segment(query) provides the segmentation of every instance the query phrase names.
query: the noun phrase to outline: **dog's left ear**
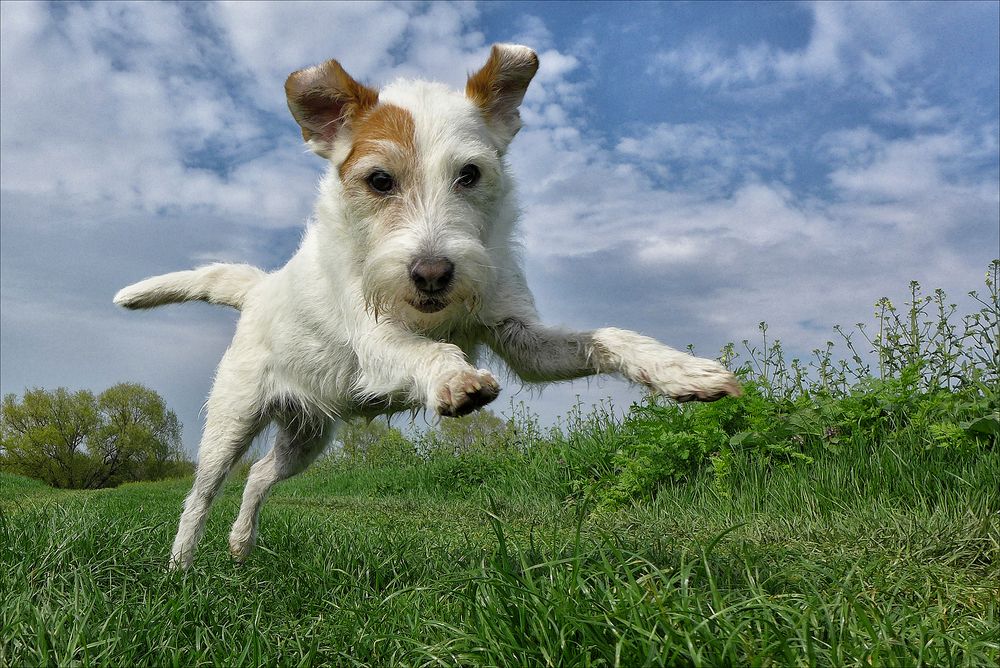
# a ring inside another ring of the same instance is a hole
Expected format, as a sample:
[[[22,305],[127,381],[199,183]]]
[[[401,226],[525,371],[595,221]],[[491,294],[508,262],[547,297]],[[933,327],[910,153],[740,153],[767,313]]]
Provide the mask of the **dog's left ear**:
[[[539,61],[535,52],[529,47],[511,44],[495,44],[492,49],[486,64],[477,72],[469,76],[466,87],[466,94],[482,111],[488,123],[498,130],[508,143],[522,126],[518,110],[529,84],[539,67]]]
[[[285,85],[288,106],[294,118],[301,128],[303,137],[313,151],[329,159],[334,140],[344,129],[349,127],[352,117],[376,105],[378,101],[378,92],[354,80],[335,59],[322,64],[294,72],[287,79]]]

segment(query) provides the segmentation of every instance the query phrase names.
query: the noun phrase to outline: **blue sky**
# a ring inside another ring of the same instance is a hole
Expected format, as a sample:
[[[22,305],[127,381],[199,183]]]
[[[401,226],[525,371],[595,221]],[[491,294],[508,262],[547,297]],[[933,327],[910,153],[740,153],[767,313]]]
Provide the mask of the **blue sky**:
[[[624,326],[711,355],[726,342],[755,338],[757,323],[765,319],[790,350],[804,356],[831,337],[833,325],[869,320],[878,296],[902,300],[909,280],[944,289],[955,299],[980,286],[986,265],[1000,254],[999,3],[491,3],[487,4],[265,3],[4,3],[0,13],[0,391],[18,393],[31,386],[101,389],[119,380],[137,380],[161,392],[184,422],[184,442],[193,450],[215,365],[230,339],[236,314],[199,304],[135,314],[114,309],[110,298],[118,288],[142,277],[217,260],[238,260],[276,269],[294,252],[312,205],[323,162],[305,151],[283,100],[282,82],[290,71],[334,57],[358,78],[377,84],[401,76],[422,76],[460,86],[496,41],[519,41],[537,48],[543,64],[522,110],[525,123],[509,154],[525,205],[522,232],[529,279],[545,319],[571,327]],[[595,380],[533,391],[509,382],[500,402],[525,400],[547,420],[566,412],[579,393],[586,405],[610,396],[621,409],[640,394],[615,380]]]

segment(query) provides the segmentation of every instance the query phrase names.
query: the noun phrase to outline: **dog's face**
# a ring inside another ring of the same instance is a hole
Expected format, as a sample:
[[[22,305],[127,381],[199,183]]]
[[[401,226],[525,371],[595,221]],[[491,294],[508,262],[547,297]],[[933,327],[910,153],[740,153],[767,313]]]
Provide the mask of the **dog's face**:
[[[411,322],[430,324],[476,309],[480,294],[494,281],[495,262],[491,259],[488,242],[492,222],[497,219],[510,186],[502,158],[520,124],[518,107],[539,64],[535,53],[525,46],[495,45],[485,66],[469,78],[464,94],[440,85],[421,81],[399,81],[378,92],[356,82],[334,61],[291,74],[286,84],[289,106],[312,150],[330,160],[339,180],[342,209],[360,262],[365,296],[371,309]]]

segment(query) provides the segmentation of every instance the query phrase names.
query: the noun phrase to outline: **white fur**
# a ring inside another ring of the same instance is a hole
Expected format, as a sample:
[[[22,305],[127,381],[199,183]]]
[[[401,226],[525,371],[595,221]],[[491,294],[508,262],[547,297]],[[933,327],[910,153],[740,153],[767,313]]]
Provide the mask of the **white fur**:
[[[230,305],[243,310],[232,343],[220,363],[209,400],[195,483],[186,501],[170,560],[173,568],[190,566],[212,501],[230,469],[262,428],[274,421],[279,431],[273,450],[253,466],[229,541],[232,555],[244,560],[253,548],[261,503],[273,484],[305,469],[329,441],[340,419],[422,408],[440,415],[460,415],[492,401],[500,389],[490,372],[476,367],[478,347],[489,347],[525,382],[572,379],[597,373],[616,373],[676,399],[713,399],[740,392],[734,377],[718,363],[681,353],[633,332],[609,328],[590,332],[569,332],[541,325],[518,260],[514,231],[518,210],[504,153],[518,126],[515,107],[502,120],[492,123],[470,99],[438,84],[401,80],[379,92],[379,102],[403,107],[414,119],[416,156],[396,155],[398,146],[385,146],[384,158],[366,156],[343,181],[338,171],[351,149],[351,132],[346,130],[321,149],[332,163],[322,181],[314,218],[297,252],[283,268],[270,274],[242,265],[220,265],[148,279],[120,291],[115,302],[134,309],[194,299]],[[412,261],[420,256],[448,257],[455,265],[455,281],[442,311],[422,313],[408,303],[419,296],[408,274]],[[344,184],[392,160],[411,160],[404,168],[414,177],[394,195],[392,214],[370,193],[349,190]],[[455,173],[465,164],[475,163],[483,173],[476,187],[464,190],[455,186]],[[494,48],[516,67],[537,61],[527,47],[503,46]]]
[[[267,274],[261,270],[248,265],[222,264],[218,263],[196,269],[152,277],[122,289],[114,297],[114,304],[133,309],[150,308],[164,304],[196,300],[242,308],[247,291]]]

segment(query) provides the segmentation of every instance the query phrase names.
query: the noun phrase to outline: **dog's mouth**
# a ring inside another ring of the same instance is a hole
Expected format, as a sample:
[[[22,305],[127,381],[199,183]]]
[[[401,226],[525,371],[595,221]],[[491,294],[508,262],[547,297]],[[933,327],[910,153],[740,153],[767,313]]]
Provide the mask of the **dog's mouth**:
[[[435,313],[444,309],[449,303],[443,299],[440,299],[428,297],[423,297],[416,300],[410,300],[408,303],[422,313]]]

